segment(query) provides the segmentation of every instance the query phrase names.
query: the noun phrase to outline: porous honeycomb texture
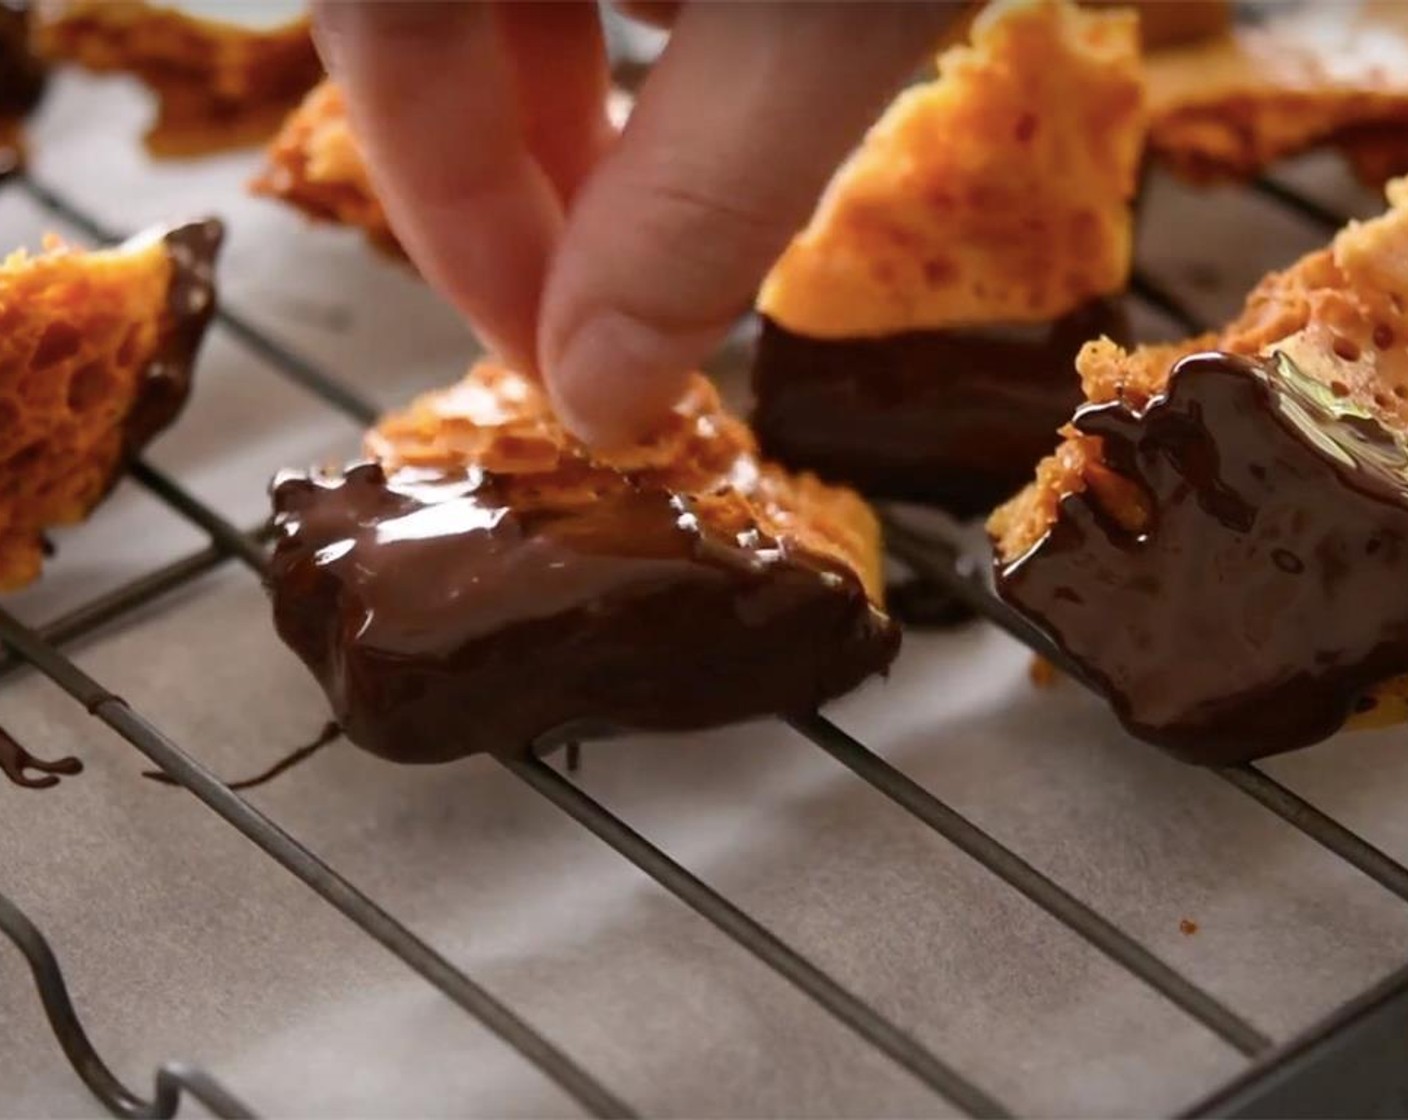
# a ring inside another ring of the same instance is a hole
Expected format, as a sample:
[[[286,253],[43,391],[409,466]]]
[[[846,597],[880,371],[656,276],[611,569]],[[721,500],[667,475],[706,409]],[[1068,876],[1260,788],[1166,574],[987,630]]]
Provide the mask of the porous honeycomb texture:
[[[342,224],[361,229],[378,249],[398,259],[404,255],[370,182],[363,156],[350,124],[342,91],[333,81],[324,81],[307,96],[302,104],[291,114],[268,149],[266,164],[250,186],[254,193],[284,201],[315,219]]]
[[[79,521],[102,499],[114,481],[124,455],[124,427],[166,331],[166,302],[173,268],[161,240],[100,252],[83,252],[51,241],[40,256],[15,251],[0,266],[0,591],[24,586],[40,573],[45,528]]]
[[[877,606],[883,597],[879,526],[872,510],[854,491],[822,483],[810,474],[793,474],[760,459],[756,442],[748,426],[725,410],[713,384],[696,373],[686,394],[652,435],[614,452],[591,452],[556,420],[545,392],[535,381],[490,360],[477,364],[459,384],[418,397],[406,409],[388,415],[368,435],[365,449],[391,472],[402,467],[451,470],[479,467],[494,474],[514,507],[571,509],[628,488],[659,489],[686,497],[700,522],[729,537],[755,530],[854,571]]]
[[[1064,0],[1003,0],[986,8],[973,23],[971,46],[951,48],[939,57],[937,79],[902,92],[833,179],[808,227],[794,239],[762,286],[758,310],[790,330],[814,337],[870,336],[979,323],[1048,321],[1126,285],[1131,257],[1132,199],[1145,137],[1145,111],[1136,14],[1130,11],[1085,11]]]

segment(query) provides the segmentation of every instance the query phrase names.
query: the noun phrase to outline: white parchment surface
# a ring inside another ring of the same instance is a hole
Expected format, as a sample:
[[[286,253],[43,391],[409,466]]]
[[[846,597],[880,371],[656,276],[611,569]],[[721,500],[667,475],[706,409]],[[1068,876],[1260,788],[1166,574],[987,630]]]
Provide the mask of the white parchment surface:
[[[0,683],[0,722],[42,755],[80,754],[87,772],[44,794],[0,786],[0,884],[50,935],[98,1048],[128,1083],[144,1088],[162,1060],[199,1061],[267,1114],[322,1116],[575,1115],[574,1105],[531,1067],[185,794],[141,779],[145,759],[42,678],[28,672]],[[1177,1110],[1243,1066],[1236,1053],[793,733],[768,721],[711,734],[630,739],[589,748],[581,781],[589,792],[1012,1108],[1039,1115],[1133,1115]],[[663,1115],[946,1116],[947,1106],[490,761],[402,770],[339,744],[250,798],[638,1108]],[[834,706],[832,718],[1279,1040],[1288,1037],[1408,959],[1408,907],[1209,774],[1180,765],[1127,738],[1098,704],[1070,687],[1034,691],[1022,649],[977,623],[945,635],[910,635],[893,676]],[[278,206],[243,196],[253,155],[152,167],[137,144],[149,104],[123,81],[61,80],[37,124],[35,174],[117,229],[213,210],[231,225],[222,284],[227,305],[387,405],[459,375],[473,351],[469,336],[419,284],[344,231],[312,229]],[[321,693],[274,636],[258,580],[234,562],[71,649],[81,665],[225,776],[248,775],[314,735],[326,717]],[[217,329],[206,346],[190,411],[149,457],[240,526],[262,519],[271,472],[353,453],[358,431]],[[1237,192],[1189,193],[1157,183],[1145,214],[1143,258],[1211,315],[1227,311],[1266,268],[1288,262],[1323,235]],[[87,525],[63,532],[42,584],[11,600],[25,619],[39,623],[151,566],[202,546],[201,536],[129,482]],[[1408,750],[1402,730],[1349,737],[1267,764],[1267,770],[1398,857],[1408,860]],[[54,1044],[19,956],[0,944],[0,1113],[30,1116],[86,1115],[95,1109]],[[0,190],[0,246],[31,244],[56,223],[17,189]],[[1291,171],[1338,205],[1374,210],[1328,160]]]

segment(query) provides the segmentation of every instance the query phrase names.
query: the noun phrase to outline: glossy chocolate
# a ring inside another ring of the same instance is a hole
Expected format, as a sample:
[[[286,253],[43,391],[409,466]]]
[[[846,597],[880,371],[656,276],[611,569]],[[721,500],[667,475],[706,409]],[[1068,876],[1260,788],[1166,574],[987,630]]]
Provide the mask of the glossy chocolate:
[[[516,510],[505,505],[495,480],[475,472],[453,478],[403,470],[389,480],[377,464],[361,464],[336,477],[283,476],[272,489],[278,534],[269,582],[278,632],[318,677],[348,738],[371,752],[402,763],[435,763],[478,752],[513,754],[622,730],[680,730],[706,727],[768,713],[807,711],[886,668],[898,649],[898,628],[871,607],[855,574],[753,531],[736,539],[713,532],[694,516],[686,499],[658,490],[609,494],[572,511]]]
[[[1136,531],[1113,522],[1089,493],[1067,496],[1048,536],[998,575],[1001,595],[1049,633],[1088,674],[1132,732],[1196,763],[1234,763],[1318,742],[1341,727],[1368,686],[1408,670],[1408,453],[1402,434],[1392,433],[1295,369],[1284,357],[1258,363],[1224,354],[1201,354],[1177,363],[1167,393],[1139,412],[1119,403],[1084,407],[1074,422],[1081,431],[1102,438],[1106,464],[1143,488],[1152,516]]]
[[[0,727],[0,770],[13,784],[24,788],[37,789],[51,788],[59,783],[61,776],[71,776],[82,772],[84,766],[77,758],[66,757],[51,761],[41,759],[33,755],[6,730]],[[29,770],[38,773],[38,777],[31,776]]]
[[[195,361],[207,327],[217,308],[215,266],[224,233],[223,223],[213,218],[173,228],[162,235],[162,243],[173,266],[157,350],[147,367],[135,402],[125,422],[126,442],[129,452],[140,450],[152,437],[173,422],[189,397]]]
[[[930,503],[964,518],[985,512],[1020,489],[1082,399],[1074,360],[1083,343],[1104,334],[1121,341],[1129,334],[1124,312],[1117,301],[1096,301],[1052,324],[912,332],[875,338],[823,339],[803,336],[765,319],[754,366],[755,427],[765,453],[794,469],[810,469],[828,479],[852,484],[870,496]]]

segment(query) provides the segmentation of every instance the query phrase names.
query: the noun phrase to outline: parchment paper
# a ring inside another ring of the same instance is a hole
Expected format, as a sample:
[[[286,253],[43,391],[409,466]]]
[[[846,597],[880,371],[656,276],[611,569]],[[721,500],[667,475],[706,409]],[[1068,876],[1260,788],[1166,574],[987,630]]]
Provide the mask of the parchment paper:
[[[51,936],[97,1046],[125,1079],[142,1088],[161,1060],[197,1060],[267,1114],[322,1116],[574,1115],[574,1106],[534,1070],[189,797],[140,778],[146,760],[35,673],[0,684],[0,721],[39,753],[79,753],[88,771],[47,794],[0,787],[1,885]],[[787,729],[767,722],[706,735],[635,738],[587,749],[584,788],[1013,1108],[1034,1114],[1145,1115],[1182,1107],[1243,1066],[1233,1051]],[[945,1116],[946,1105],[488,760],[402,770],[338,745],[251,798],[640,1109],[664,1115]],[[980,624],[943,635],[911,634],[893,677],[833,706],[836,721],[1280,1040],[1408,960],[1408,908],[1219,781],[1128,739],[1099,705],[1070,686],[1035,692],[1021,648]],[[137,146],[148,103],[124,83],[66,77],[39,121],[35,174],[117,228],[213,210],[231,223],[222,283],[228,305],[386,404],[458,375],[473,352],[467,333],[412,277],[373,256],[352,233],[313,229],[275,205],[243,197],[251,155],[153,168]],[[326,717],[321,693],[274,637],[258,581],[235,562],[73,650],[83,666],[225,776],[247,775],[313,735]],[[150,458],[237,523],[254,525],[266,512],[265,481],[276,468],[351,454],[357,430],[217,330],[206,348],[191,409]],[[1145,221],[1144,257],[1210,314],[1228,311],[1257,277],[1323,240],[1316,230],[1233,191],[1194,195],[1157,183]],[[35,623],[204,542],[130,482],[87,525],[58,534],[59,556],[14,607]],[[1353,736],[1267,764],[1267,769],[1401,859],[1408,858],[1408,757],[1402,730]],[[95,1109],[58,1051],[17,954],[0,950],[0,1110],[8,1115],[81,1116]],[[33,244],[54,222],[13,189],[0,192],[0,245]],[[1329,160],[1293,172],[1339,204],[1374,210]]]

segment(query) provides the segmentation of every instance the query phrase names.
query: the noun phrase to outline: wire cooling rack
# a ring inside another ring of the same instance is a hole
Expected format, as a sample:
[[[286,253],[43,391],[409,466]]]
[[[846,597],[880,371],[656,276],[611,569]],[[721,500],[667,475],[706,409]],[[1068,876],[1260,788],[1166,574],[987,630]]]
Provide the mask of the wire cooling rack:
[[[133,614],[231,561],[262,578],[267,567],[268,524],[239,527],[149,462],[136,462],[130,472],[134,481],[207,538],[207,545],[36,626],[0,607],[1,677],[32,666],[373,939],[533,1064],[593,1116],[632,1116],[632,1105],[312,851],[247,802],[150,719],[84,671],[64,651],[65,645]],[[1121,928],[827,718],[815,713],[788,720],[795,731],[994,876],[996,889],[1018,892],[1245,1057],[1245,1071],[1188,1111],[1187,1115],[1408,1115],[1408,1063],[1401,1040],[1408,1034],[1408,949],[1403,969],[1288,1044],[1277,1046],[1243,1015],[1172,967]],[[595,800],[569,774],[542,760],[503,756],[497,764],[651,878],[864,1040],[965,1114],[986,1117],[1012,1114],[1002,1101],[845,986]],[[0,927],[27,957],[49,1021],[75,1072],[103,1105],[118,1117],[172,1116],[186,1094],[219,1116],[250,1116],[253,1111],[207,1071],[173,1062],[158,1069],[150,1100],[120,1082],[96,1054],[70,1002],[58,963],[41,933],[12,902],[0,895]],[[889,550],[905,568],[959,597],[983,617],[1059,665],[1059,654],[992,594],[987,553],[958,527],[917,529],[888,516]],[[1253,765],[1216,770],[1217,776],[1407,903],[1408,868]],[[367,425],[379,409],[311,359],[281,344],[234,310],[221,309],[215,328],[345,417]],[[47,213],[102,243],[121,236],[51,184],[21,173],[2,189],[24,192]],[[1254,187],[1264,199],[1331,230],[1344,218],[1284,185],[1268,181]],[[1203,326],[1175,294],[1141,273],[1132,295],[1190,331]]]

